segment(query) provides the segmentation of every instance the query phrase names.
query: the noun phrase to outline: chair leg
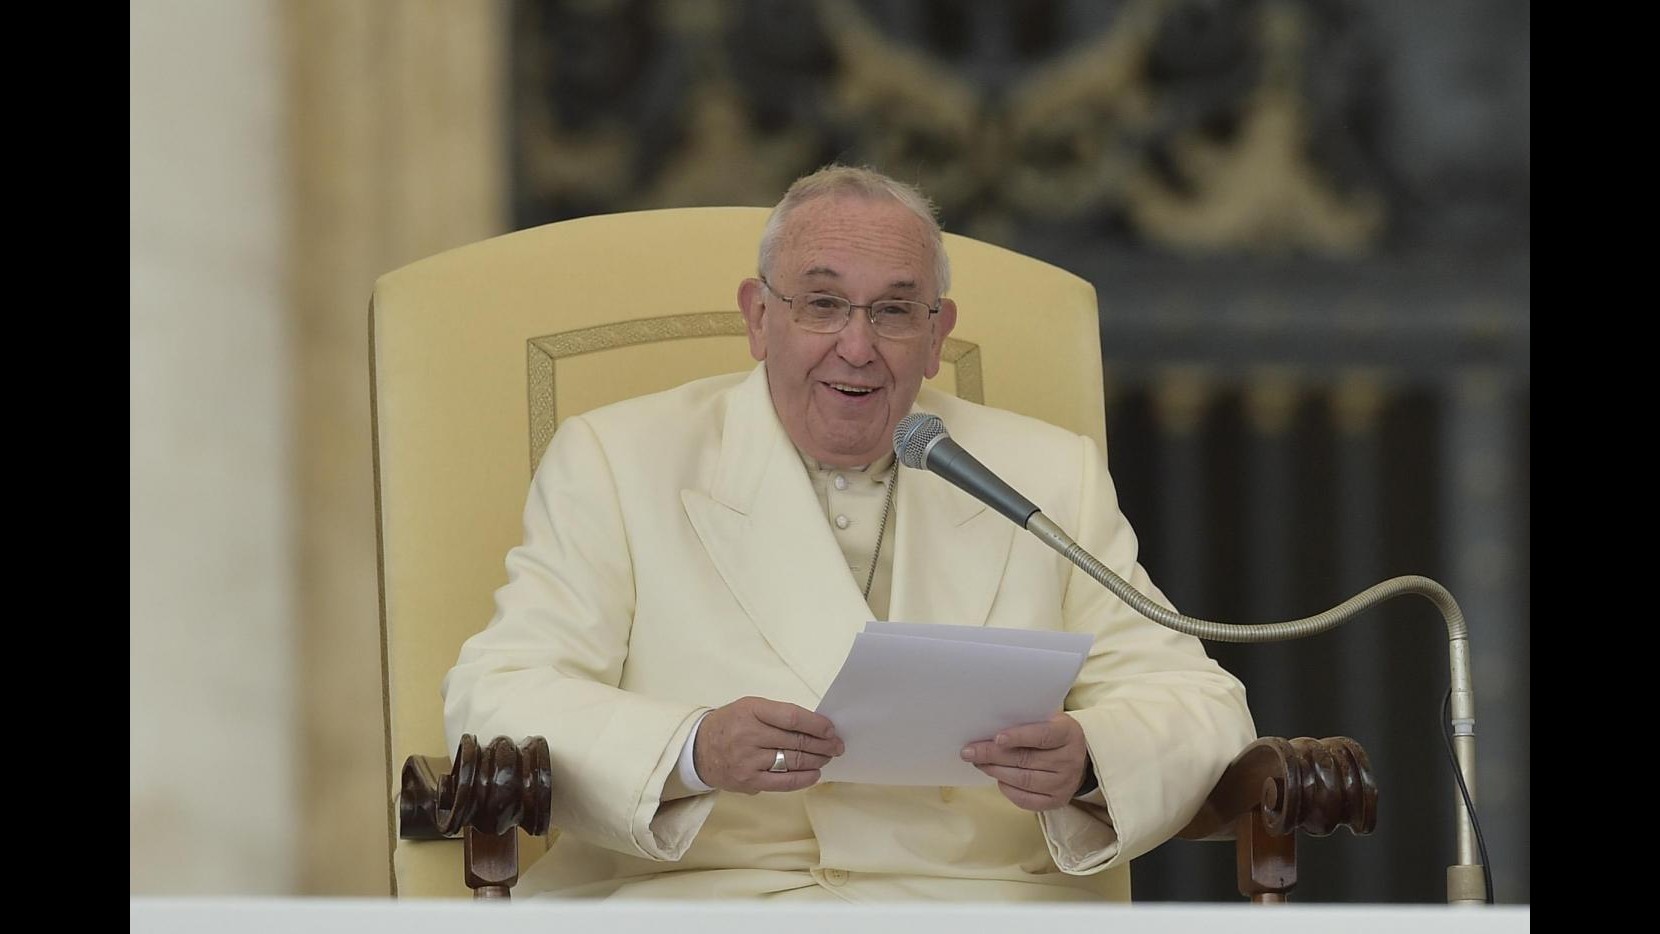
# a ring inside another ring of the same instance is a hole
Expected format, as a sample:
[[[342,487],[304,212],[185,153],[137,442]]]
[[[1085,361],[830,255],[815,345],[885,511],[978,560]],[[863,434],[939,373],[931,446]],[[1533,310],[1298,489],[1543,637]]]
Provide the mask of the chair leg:
[[[469,826],[464,829],[464,867],[466,885],[473,890],[475,899],[509,899],[511,887],[518,881],[518,829],[512,826],[503,834],[487,834]]]
[[[1236,869],[1239,892],[1256,904],[1284,903],[1297,882],[1296,849],[1296,834],[1274,835],[1269,832],[1262,816],[1261,808],[1254,808],[1239,819],[1236,828]]]

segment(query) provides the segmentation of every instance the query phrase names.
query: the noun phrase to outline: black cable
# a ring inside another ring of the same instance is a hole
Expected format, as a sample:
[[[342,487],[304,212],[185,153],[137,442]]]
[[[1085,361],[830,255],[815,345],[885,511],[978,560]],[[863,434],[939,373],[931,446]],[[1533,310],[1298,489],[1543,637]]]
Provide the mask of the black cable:
[[[1484,839],[1470,794],[1458,763],[1451,736],[1450,721],[1450,702],[1451,688],[1444,697],[1441,715],[1442,735],[1453,771],[1475,834],[1483,870],[1487,904],[1495,904],[1493,886],[1493,869],[1489,861]]]

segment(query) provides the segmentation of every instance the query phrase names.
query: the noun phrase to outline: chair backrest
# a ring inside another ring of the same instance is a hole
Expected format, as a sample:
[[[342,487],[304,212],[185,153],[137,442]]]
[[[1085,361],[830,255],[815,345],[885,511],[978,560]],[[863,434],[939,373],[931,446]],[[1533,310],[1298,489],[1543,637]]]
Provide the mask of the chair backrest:
[[[767,208],[721,207],[660,210],[581,218],[511,233],[435,255],[382,276],[369,307],[388,785],[395,796],[406,756],[446,754],[439,684],[466,638],[490,620],[493,591],[505,582],[504,555],[522,539],[522,508],[533,468],[560,420],[611,402],[672,387],[693,378],[752,368],[735,299],[740,280],[755,273],[756,251]],[[1065,270],[992,245],[947,233],[959,319],[933,386],[963,397],[1041,418],[1105,443],[1102,372],[1094,288]],[[403,896],[465,895],[458,843],[398,841],[389,801],[394,889]],[[540,854],[539,841],[527,841],[523,864]]]

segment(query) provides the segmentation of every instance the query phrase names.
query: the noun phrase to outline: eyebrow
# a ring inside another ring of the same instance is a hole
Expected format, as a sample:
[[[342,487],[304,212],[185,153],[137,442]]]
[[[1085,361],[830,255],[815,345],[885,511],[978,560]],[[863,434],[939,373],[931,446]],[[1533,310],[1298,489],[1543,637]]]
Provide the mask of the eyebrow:
[[[814,266],[803,273],[803,278],[822,277],[841,280],[841,274],[835,269],[823,266]],[[918,290],[918,284],[913,279],[902,279],[890,282],[886,287],[886,291],[907,290]]]

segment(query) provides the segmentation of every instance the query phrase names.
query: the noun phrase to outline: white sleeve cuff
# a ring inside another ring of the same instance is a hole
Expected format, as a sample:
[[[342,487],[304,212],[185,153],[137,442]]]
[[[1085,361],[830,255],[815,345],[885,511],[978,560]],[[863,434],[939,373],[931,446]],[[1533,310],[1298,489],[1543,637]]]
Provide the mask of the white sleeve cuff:
[[[693,794],[702,794],[714,791],[714,787],[703,782],[696,772],[694,758],[695,743],[702,720],[711,711],[707,711],[698,718],[684,745],[677,764],[677,776],[686,789]]]

